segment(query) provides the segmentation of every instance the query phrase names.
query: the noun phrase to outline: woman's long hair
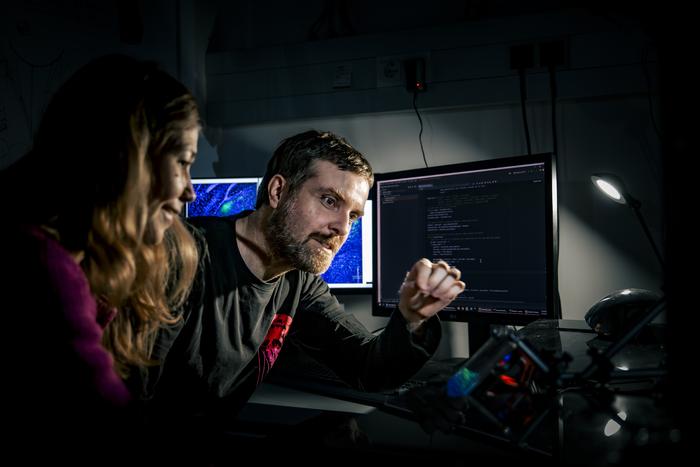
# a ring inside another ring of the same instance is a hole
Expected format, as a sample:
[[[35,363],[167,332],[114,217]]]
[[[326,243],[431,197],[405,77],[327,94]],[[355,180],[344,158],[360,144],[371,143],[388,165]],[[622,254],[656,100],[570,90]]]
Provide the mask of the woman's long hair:
[[[132,314],[118,314],[105,332],[104,339],[105,346],[115,357],[117,370],[125,377],[131,366],[143,366],[155,363],[149,359],[158,329],[162,326],[175,323],[182,316],[171,311],[180,307],[188,296],[196,271],[199,257],[195,241],[180,219],[176,218],[165,234],[164,241],[155,245],[143,245],[137,257],[137,276],[126,305]],[[148,149],[149,159],[154,174],[163,156],[183,145],[181,139],[185,130],[199,127],[198,111],[194,98],[188,93],[176,92],[181,85],[173,80],[166,84],[168,76],[161,76],[159,80],[154,76],[153,83],[157,89],[147,98],[148,118],[151,137]],[[168,86],[175,88],[168,91]]]
[[[149,213],[149,198],[154,182],[154,170],[162,157],[181,134],[180,129],[198,127],[198,113],[194,99],[183,85],[152,63],[139,61],[122,55],[111,55],[94,60],[79,70],[59,88],[46,109],[29,153],[0,174],[0,196],[17,200],[5,211],[15,222],[41,226],[52,233],[68,251],[85,253],[81,264],[95,297],[104,304],[120,310],[105,331],[104,345],[114,355],[117,370],[124,376],[129,365],[146,365],[149,361],[155,333],[160,326],[174,322],[177,318],[171,311],[181,304],[189,291],[197,264],[197,253],[194,241],[178,219],[166,235],[166,240],[162,245],[148,246],[143,244]]]

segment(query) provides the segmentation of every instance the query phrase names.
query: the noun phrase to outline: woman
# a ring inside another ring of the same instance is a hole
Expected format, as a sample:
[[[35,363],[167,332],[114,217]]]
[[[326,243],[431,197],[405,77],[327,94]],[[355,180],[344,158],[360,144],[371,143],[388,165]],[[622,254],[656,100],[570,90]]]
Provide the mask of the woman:
[[[47,108],[29,153],[0,174],[0,192],[6,202],[0,247],[2,251],[3,348],[7,363],[5,374],[6,404],[17,439],[43,435],[68,439],[76,434],[103,437],[95,423],[111,428],[131,399],[123,380],[128,368],[149,366],[156,329],[178,319],[171,311],[183,302],[191,286],[198,258],[195,242],[178,217],[185,203],[195,199],[189,172],[196,153],[199,120],[196,102],[184,86],[153,64],[115,55],[94,60],[76,73],[57,91]]]

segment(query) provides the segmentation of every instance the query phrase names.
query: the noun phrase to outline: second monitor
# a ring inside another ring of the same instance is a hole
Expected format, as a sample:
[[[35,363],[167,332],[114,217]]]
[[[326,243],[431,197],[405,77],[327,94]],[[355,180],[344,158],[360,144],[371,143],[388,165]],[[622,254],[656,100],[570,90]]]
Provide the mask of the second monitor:
[[[365,214],[359,221],[354,223],[345,243],[336,255],[329,269],[322,276],[334,292],[370,292],[372,287],[372,204],[369,200],[365,207]],[[196,200],[186,206],[186,217],[207,216],[231,216],[245,210],[255,209],[257,190],[262,178],[202,178],[192,180],[196,196]]]
[[[489,337],[483,332],[471,342],[472,331],[480,326],[487,330],[489,324],[523,325],[540,318],[556,318],[556,230],[556,183],[553,155],[541,154],[418,169],[376,175],[375,190],[376,261],[373,311],[374,315],[387,316],[398,307],[400,286],[406,272],[418,258],[425,257],[432,261],[443,260],[461,270],[467,289],[439,314],[443,319],[470,322],[470,348]]]

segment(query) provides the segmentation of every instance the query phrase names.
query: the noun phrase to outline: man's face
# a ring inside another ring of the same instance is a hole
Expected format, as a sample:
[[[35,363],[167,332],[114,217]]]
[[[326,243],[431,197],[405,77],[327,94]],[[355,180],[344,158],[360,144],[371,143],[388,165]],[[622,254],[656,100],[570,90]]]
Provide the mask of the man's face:
[[[364,206],[369,193],[369,183],[363,176],[339,169],[329,161],[317,160],[312,165],[314,176],[308,179],[291,195],[285,191],[278,205],[273,211],[265,233],[274,255],[289,261],[294,268],[317,274],[325,272],[349,234],[351,224],[360,218],[364,213]]]

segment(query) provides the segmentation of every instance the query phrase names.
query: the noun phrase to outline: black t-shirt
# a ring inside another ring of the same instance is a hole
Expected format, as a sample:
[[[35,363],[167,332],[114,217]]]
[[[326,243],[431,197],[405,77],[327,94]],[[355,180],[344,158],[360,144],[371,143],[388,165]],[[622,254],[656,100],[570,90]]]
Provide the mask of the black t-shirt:
[[[378,390],[399,385],[417,371],[436,349],[440,338],[440,326],[437,318],[431,319],[421,343],[415,342],[401,314],[396,312],[381,335],[373,335],[350,313],[346,313],[321,277],[295,269],[270,282],[261,281],[246,266],[237,247],[235,221],[248,213],[226,218],[208,217],[188,219],[203,238],[200,270],[191,295],[184,308],[182,321],[159,333],[153,357],[164,364],[150,369],[131,385],[161,413],[232,415],[238,411],[272,367],[286,338],[296,339],[312,357],[326,364],[338,375],[352,386],[369,390]]]

